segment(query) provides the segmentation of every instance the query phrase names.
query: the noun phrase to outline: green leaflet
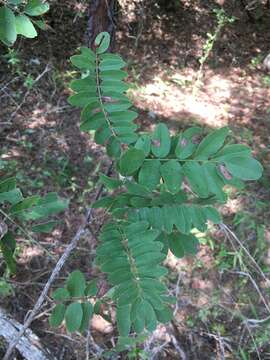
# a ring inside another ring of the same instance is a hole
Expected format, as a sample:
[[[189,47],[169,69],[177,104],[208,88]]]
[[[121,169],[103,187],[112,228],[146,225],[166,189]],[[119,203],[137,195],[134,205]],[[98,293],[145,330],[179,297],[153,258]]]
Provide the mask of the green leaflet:
[[[111,136],[108,140],[106,147],[107,155],[113,158],[119,159],[119,158],[121,155],[121,151],[122,151],[121,147],[121,143],[120,140],[113,136]]]
[[[68,99],[69,104],[73,106],[80,107],[85,107],[90,104],[97,101],[96,93],[93,91],[83,91],[71,96]]]
[[[135,145],[135,148],[139,149],[144,151],[146,158],[149,155],[151,147],[151,140],[149,135],[141,135],[137,141]]]
[[[125,66],[126,66],[126,64],[120,56],[116,54],[102,54],[100,63],[99,68],[101,72],[106,71],[114,71],[119,70]]]
[[[262,175],[263,169],[261,165],[257,160],[250,157],[242,156],[236,156],[228,159],[225,159],[224,162],[230,174],[242,180],[255,180],[259,179]]]
[[[157,160],[153,159],[153,160],[144,162],[140,170],[138,179],[140,184],[146,187],[150,190],[152,191],[156,189],[160,182],[160,176],[161,178],[160,170],[161,164],[159,160]]]
[[[70,58],[72,64],[81,70],[90,70],[91,73],[94,73],[95,63],[95,54],[90,49],[85,47],[81,47],[80,49],[81,53],[80,55],[75,55]]]
[[[100,54],[104,53],[108,48],[110,44],[110,35],[106,32],[103,32],[99,33],[95,40],[95,44],[97,48],[97,53]]]
[[[70,298],[71,295],[70,295],[69,291],[65,288],[59,288],[57,289],[53,292],[52,297],[55,301],[64,301]]]
[[[117,321],[117,325],[120,336],[128,336],[130,331],[131,326],[130,315],[130,304],[119,307],[117,307],[116,317]]]
[[[193,235],[187,235],[179,233],[174,232],[168,236],[169,243],[169,247],[172,252],[175,256],[179,258],[183,257],[187,255],[194,255],[196,254],[198,249],[199,243],[198,239]]]
[[[72,332],[79,330],[82,322],[83,316],[83,311],[82,304],[76,302],[68,305],[65,312],[65,321],[67,330],[71,333]]]
[[[32,229],[33,232],[48,233],[50,233],[55,226],[55,225],[59,223],[58,221],[49,221],[47,222],[38,224],[33,226]]]
[[[37,36],[37,33],[30,19],[25,15],[19,15],[18,17],[17,15],[15,20],[16,26],[16,30],[17,34],[20,34],[28,38],[33,38]]]
[[[6,6],[1,6],[0,9],[0,40],[5,44],[8,46],[12,45],[16,40],[17,36],[16,27],[15,16],[13,12]]]
[[[4,202],[8,202],[11,204],[16,204],[23,199],[23,197],[21,191],[18,189],[13,189],[8,191],[0,193],[0,204],[3,204]]]
[[[191,127],[183,132],[180,136],[178,142],[176,146],[175,153],[177,157],[178,158],[182,160],[187,158],[191,156],[197,147],[198,145],[198,140],[200,136],[202,133],[202,128],[196,127]]]
[[[72,297],[80,297],[84,295],[86,284],[84,275],[78,270],[76,270],[70,274],[67,283],[67,289],[69,293]]]
[[[150,192],[147,187],[143,186],[145,185],[138,184],[134,182],[127,181],[126,180],[125,185],[129,193],[133,195],[144,196],[150,196],[151,193]]]
[[[109,177],[103,174],[100,174],[100,179],[99,179],[102,184],[106,186],[109,190],[113,190],[120,187],[123,183],[122,181],[115,178]]]
[[[214,155],[213,159],[221,161],[227,160],[233,157],[237,157],[238,156],[243,157],[247,156],[247,157],[251,156],[251,150],[247,146],[239,144],[233,144],[231,145],[227,145],[225,146]]]
[[[143,151],[138,149],[132,148],[131,148],[125,152],[121,157],[119,161],[119,166],[120,172],[123,176],[127,176],[131,175],[139,169],[142,165],[144,161],[145,157],[145,155]]]
[[[48,30],[48,27],[45,21],[43,20],[36,20],[32,19],[33,24],[35,24],[39,29],[44,30]]]
[[[51,315],[50,316],[49,320],[50,326],[55,327],[56,327],[60,326],[64,319],[66,308],[64,304],[57,304],[54,308]]]
[[[190,185],[192,190],[200,197],[204,198],[208,197],[209,191],[207,181],[203,167],[197,162],[193,161],[195,162],[186,162],[183,166],[183,172],[187,179]]]
[[[21,4],[23,0],[8,0],[8,3],[13,5],[17,5]]]
[[[162,123],[160,123],[160,124],[156,126],[155,130],[152,136],[152,141],[151,150],[154,155],[158,158],[163,158],[167,156],[169,154],[171,146],[171,142],[170,135],[168,129],[166,125]]]
[[[218,173],[216,164],[212,163],[203,163],[205,164],[201,165],[203,169],[205,177],[208,187],[210,193],[215,194],[217,199],[222,202],[225,202],[227,199],[226,195],[223,190],[224,185],[225,185],[220,176]]]
[[[41,0],[28,0],[27,4],[24,10],[24,13],[31,16],[37,16],[42,15],[48,11],[49,9],[49,5],[48,3]]]
[[[178,161],[176,160],[169,160],[169,161],[163,164],[160,169],[162,177],[166,186],[167,190],[175,194],[181,189],[182,181],[183,178],[182,169]]]
[[[128,76],[128,75],[125,71],[119,70],[107,70],[109,71],[104,71],[100,74],[100,78],[103,80],[107,80],[105,79],[112,80],[110,79],[118,80],[122,80]]]
[[[195,159],[199,160],[203,160],[207,159],[212,155],[216,153],[223,145],[226,138],[229,132],[229,128],[225,127],[220,129],[219,129],[211,133],[204,138],[198,146],[198,147],[195,154]]]
[[[10,213],[14,216],[22,218],[24,220],[35,220],[39,219],[46,218],[51,215],[53,215],[66,209],[68,202],[64,200],[58,198],[57,193],[49,193],[43,198],[36,197],[31,197],[21,201],[21,202],[10,208]]]
[[[81,79],[71,81],[70,86],[71,89],[76,92],[89,91],[89,92],[93,91],[93,87],[95,86],[95,78],[92,76],[88,75],[88,76]]]
[[[14,253],[16,248],[16,243],[15,239],[13,235],[9,230],[0,240],[0,249],[3,255],[5,262],[7,265],[11,273],[14,274],[16,271],[16,262],[14,257]]]
[[[94,296],[96,295],[98,290],[97,285],[97,281],[95,280],[91,280],[93,281],[90,281],[86,284],[85,293],[86,296]]]
[[[203,210],[205,214],[207,219],[211,221],[215,224],[218,224],[222,222],[222,219],[218,211],[214,208],[210,206],[205,206]]]
[[[5,192],[7,192],[16,188],[16,178],[12,177],[13,178],[8,178],[2,181],[0,181],[0,193]]]
[[[82,318],[79,330],[82,333],[88,329],[90,325],[90,319],[92,318],[93,312],[93,306],[90,302],[86,302],[81,304],[83,315],[82,313]]]

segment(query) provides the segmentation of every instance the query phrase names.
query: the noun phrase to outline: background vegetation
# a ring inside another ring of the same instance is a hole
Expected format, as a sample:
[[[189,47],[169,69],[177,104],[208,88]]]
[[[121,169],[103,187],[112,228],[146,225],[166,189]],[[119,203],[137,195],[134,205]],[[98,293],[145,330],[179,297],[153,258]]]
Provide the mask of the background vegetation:
[[[243,190],[227,189],[230,200],[221,209],[224,221],[234,233],[223,227],[212,227],[208,232],[196,234],[200,237],[200,253],[195,257],[178,260],[172,255],[165,261],[169,272],[166,284],[178,300],[175,310],[175,320],[168,326],[160,326],[150,340],[141,339],[142,345],[132,345],[129,353],[123,353],[123,358],[227,359],[270,359],[269,292],[269,245],[270,239],[269,220],[269,114],[270,76],[263,64],[264,58],[268,55],[270,42],[269,13],[266,2],[259,2],[245,10],[241,1],[223,1],[221,5],[213,1],[135,1],[121,0],[117,9],[116,26],[116,48],[127,61],[132,87],[128,94],[138,109],[140,130],[151,129],[156,122],[164,121],[173,132],[198,124],[212,130],[228,124],[237,141],[252,147],[253,153],[264,165],[264,175],[258,182],[250,184]],[[79,224],[96,191],[98,172],[109,167],[108,159],[101,148],[79,130],[79,113],[66,102],[70,93],[68,82],[77,77],[69,58],[84,41],[87,18],[87,2],[50,1],[50,10],[46,16],[46,30],[33,39],[20,38],[10,50],[1,45],[0,92],[1,109],[0,136],[0,176],[16,175],[17,181],[25,196],[37,193],[41,195],[54,191],[71,202],[67,211],[58,217],[59,222],[51,233],[35,236],[36,244],[21,234],[16,251],[18,265],[16,275],[7,272],[1,259],[0,304],[21,323],[26,313],[33,305],[58,257],[64,250]],[[116,342],[117,333],[115,328],[113,311],[101,307],[101,314],[94,317],[91,328],[91,336],[67,335],[63,329],[53,331],[48,324],[48,317],[53,304],[52,299],[48,298],[45,306],[31,327],[58,359],[73,359],[98,358],[100,352],[109,350]],[[97,212],[93,228],[82,240],[59,278],[59,287],[74,268],[80,268],[89,280],[99,276],[93,262],[97,235],[105,216]],[[97,286],[100,295],[106,292],[106,282],[100,277]]]

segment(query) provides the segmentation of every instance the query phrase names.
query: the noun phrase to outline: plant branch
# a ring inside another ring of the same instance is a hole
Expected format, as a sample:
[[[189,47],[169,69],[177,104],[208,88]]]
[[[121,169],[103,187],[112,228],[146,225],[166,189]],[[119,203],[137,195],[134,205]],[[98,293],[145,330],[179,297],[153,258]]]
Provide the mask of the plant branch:
[[[23,325],[16,337],[10,344],[3,359],[4,360],[8,360],[12,354],[13,350],[17,345],[25,332],[27,328],[28,329],[44,302],[51,286],[54,281],[55,281],[64,265],[72,252],[76,247],[78,243],[81,238],[85,233],[89,225],[92,221],[94,208],[90,207],[87,211],[85,218],[82,224],[78,229],[76,233],[70,242],[68,246],[58,261],[41,293],[31,312],[30,312]],[[103,191],[104,185],[101,185],[98,190],[95,196],[94,201],[99,199]],[[108,167],[107,175],[109,175],[113,166],[112,162],[109,168]]]

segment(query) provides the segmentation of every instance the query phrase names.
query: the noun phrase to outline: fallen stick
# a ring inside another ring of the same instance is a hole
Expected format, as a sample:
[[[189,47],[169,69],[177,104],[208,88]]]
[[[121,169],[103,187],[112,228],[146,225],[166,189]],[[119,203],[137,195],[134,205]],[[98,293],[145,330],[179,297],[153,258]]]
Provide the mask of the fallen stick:
[[[41,346],[40,340],[32,331],[28,329],[25,336],[21,336],[16,346],[17,349],[24,358],[28,360],[57,360],[50,353]],[[19,323],[8,315],[4,310],[0,308],[0,337],[3,337],[7,343],[13,342],[17,337],[19,332],[23,327],[23,325]]]
[[[13,351],[16,346],[26,330],[30,325],[41,307],[47,295],[52,284],[58,276],[60,271],[73,250],[75,249],[80,239],[85,233],[89,224],[91,223],[92,219],[93,212],[93,208],[89,208],[86,215],[83,223],[78,229],[76,233],[62,255],[58,261],[40,295],[32,310],[29,314],[24,323],[24,324],[18,333],[15,339],[10,343],[3,360],[8,360],[12,354]],[[98,190],[94,199],[94,201],[98,200],[101,195],[104,186],[101,185]],[[109,175],[113,166],[113,162],[107,171],[107,175]]]

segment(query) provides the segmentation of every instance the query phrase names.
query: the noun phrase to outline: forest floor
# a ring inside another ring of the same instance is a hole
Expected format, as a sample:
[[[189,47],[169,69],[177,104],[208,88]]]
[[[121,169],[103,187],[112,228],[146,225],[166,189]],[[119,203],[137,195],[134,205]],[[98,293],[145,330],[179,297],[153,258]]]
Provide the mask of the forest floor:
[[[230,236],[221,229],[213,227],[206,233],[199,234],[201,246],[197,257],[180,259],[170,256],[166,263],[170,271],[168,282],[169,288],[179,297],[173,324],[158,328],[150,347],[153,351],[160,350],[156,359],[219,360],[225,359],[262,360],[270,359],[270,292],[270,231],[269,223],[270,207],[270,150],[269,146],[270,128],[270,74],[263,69],[262,62],[270,50],[270,14],[264,14],[261,19],[252,23],[239,8],[225,8],[229,17],[234,16],[235,21],[224,26],[202,70],[200,82],[195,83],[198,76],[203,47],[207,40],[207,33],[213,33],[217,23],[212,1],[185,1],[168,3],[160,1],[122,1],[117,18],[117,49],[128,63],[129,81],[132,85],[129,95],[139,112],[138,123],[142,129],[150,128],[160,121],[166,122],[172,131],[178,131],[196,123],[210,129],[228,125],[235,139],[251,147],[255,156],[263,163],[265,171],[263,178],[241,190],[230,189],[230,201],[220,208],[225,223],[237,237]],[[12,51],[0,46],[0,175],[16,175],[20,186],[26,194],[56,191],[63,197],[70,199],[70,205],[52,234],[38,237],[39,246],[22,239],[17,252],[18,273],[5,279],[12,287],[11,293],[4,297],[0,290],[0,304],[20,323],[32,307],[55,264],[55,259],[62,254],[79,225],[96,192],[99,170],[108,168],[109,162],[102,148],[94,144],[89,136],[79,131],[79,112],[67,104],[68,82],[77,76],[68,59],[84,41],[87,20],[84,6],[78,2],[61,0],[53,1],[47,19],[50,29],[32,40],[19,40]],[[85,359],[85,337],[67,335],[63,329],[53,331],[48,324],[48,315],[53,302],[48,298],[40,316],[32,323],[32,329],[42,340],[43,344],[53,352],[58,360]],[[90,279],[98,273],[92,264],[95,241],[90,235],[83,238],[62,271],[56,285],[61,284],[68,273],[79,267]],[[117,339],[115,325],[96,315],[92,323],[92,333],[95,343],[110,348]],[[128,356],[148,359],[141,346]],[[44,246],[52,254],[51,258],[44,254]],[[0,262],[0,277],[4,274]]]

